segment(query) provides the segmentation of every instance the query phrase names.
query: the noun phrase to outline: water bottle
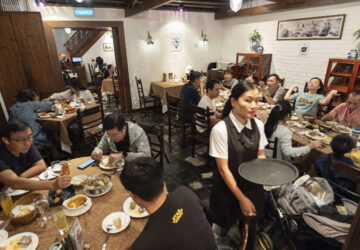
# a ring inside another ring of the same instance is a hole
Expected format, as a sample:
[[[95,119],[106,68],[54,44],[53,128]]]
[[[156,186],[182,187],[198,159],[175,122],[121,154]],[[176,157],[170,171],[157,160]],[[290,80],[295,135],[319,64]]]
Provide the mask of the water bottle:
[[[353,128],[353,130],[351,132],[351,136],[354,142],[354,147],[356,147],[360,137],[360,127],[356,127],[358,128]]]

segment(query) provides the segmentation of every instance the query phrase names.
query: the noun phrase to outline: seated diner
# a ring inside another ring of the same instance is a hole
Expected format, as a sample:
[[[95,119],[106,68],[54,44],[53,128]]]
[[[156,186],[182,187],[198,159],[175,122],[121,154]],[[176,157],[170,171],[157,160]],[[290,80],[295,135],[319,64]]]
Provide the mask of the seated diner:
[[[260,89],[263,94],[265,101],[270,104],[275,104],[284,99],[286,93],[285,89],[281,86],[279,81],[280,79],[279,75],[275,74],[271,74],[267,79],[267,85],[260,85]]]
[[[223,83],[222,81],[224,87],[228,89],[233,89],[239,82],[235,77],[234,79],[234,75],[232,71],[233,70],[229,70],[229,69],[224,71],[224,78]]]
[[[9,187],[13,189],[34,190],[59,189],[64,188],[70,185],[71,176],[67,175],[58,176],[56,179],[43,181],[31,179],[32,178],[47,170],[46,165],[39,152],[33,144],[33,140],[32,129],[28,123],[18,120],[13,120],[4,125],[1,131],[0,156],[0,189],[3,191]]]

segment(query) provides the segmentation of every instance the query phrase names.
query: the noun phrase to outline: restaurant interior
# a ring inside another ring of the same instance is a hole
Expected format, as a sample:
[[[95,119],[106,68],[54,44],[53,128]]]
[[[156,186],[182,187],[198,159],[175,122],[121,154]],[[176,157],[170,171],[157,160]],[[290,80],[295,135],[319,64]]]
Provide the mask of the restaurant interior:
[[[0,7],[0,125],[1,129],[0,156],[0,249],[277,249],[358,249],[360,228],[360,41],[360,0],[66,0],[0,0]],[[157,177],[161,186],[157,194],[150,194],[156,187]],[[179,206],[170,211],[170,204]]]

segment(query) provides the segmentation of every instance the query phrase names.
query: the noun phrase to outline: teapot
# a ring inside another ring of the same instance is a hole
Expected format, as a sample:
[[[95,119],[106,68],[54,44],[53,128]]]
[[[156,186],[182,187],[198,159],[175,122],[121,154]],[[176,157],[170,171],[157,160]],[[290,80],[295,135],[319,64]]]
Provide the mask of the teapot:
[[[58,103],[54,105],[54,108],[55,116],[60,115],[62,115],[64,113],[64,109],[62,105],[59,103]]]

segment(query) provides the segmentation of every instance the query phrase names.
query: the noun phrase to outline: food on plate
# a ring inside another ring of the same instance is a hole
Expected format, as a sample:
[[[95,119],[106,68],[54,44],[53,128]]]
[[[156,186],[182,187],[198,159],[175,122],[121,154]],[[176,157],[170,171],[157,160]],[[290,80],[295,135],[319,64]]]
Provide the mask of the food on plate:
[[[54,197],[53,203],[55,204],[59,203],[60,199],[60,197],[56,197],[55,199]]]
[[[34,212],[35,211],[35,207],[32,205],[17,205],[17,206],[13,208],[12,213],[15,218],[17,218],[22,217]]]
[[[322,139],[325,143],[330,144],[332,140],[333,139],[329,137],[325,137]]]
[[[50,116],[46,113],[43,113],[39,116],[42,117],[48,117]]]
[[[343,125],[339,125],[339,132],[344,133],[350,133],[351,131],[351,129]]]
[[[62,189],[58,189],[57,191],[56,189],[56,195],[58,196],[62,193]]]
[[[117,229],[121,228],[122,224],[122,221],[120,217],[113,219],[113,223],[116,229]]]
[[[29,236],[23,235],[23,236],[12,241],[6,245],[5,245],[3,249],[8,250],[15,250],[23,248],[25,248],[30,245],[32,241],[32,238],[29,234]]]
[[[322,135],[318,130],[312,130],[314,131],[310,131],[308,134],[313,137],[319,136],[323,136]]]
[[[131,201],[129,205],[130,210],[134,213],[138,213],[136,214],[142,215],[145,211],[145,209],[136,204],[134,201]]]
[[[77,208],[81,206],[86,203],[87,199],[87,197],[82,195],[77,195],[79,196],[75,196],[69,200],[66,204],[66,207],[72,209]]]
[[[85,175],[78,175],[73,177],[72,176],[71,184],[72,184],[76,186],[82,185],[85,184],[86,180],[87,182],[87,176]]]
[[[110,165],[108,158],[106,158],[102,160],[102,165],[106,168],[113,168],[114,166],[112,162]]]
[[[131,203],[130,201],[130,206],[129,206],[131,210],[135,209],[136,207],[136,203],[132,201]]]
[[[111,181],[110,176],[103,174],[99,174],[91,176],[88,177],[86,182],[84,185],[84,189],[90,193],[91,194],[96,195],[100,194],[105,191],[107,187],[110,183]]]
[[[360,163],[360,153],[358,152],[352,152],[351,155],[351,159],[356,163]]]
[[[311,123],[307,123],[306,126],[306,128],[311,129],[317,129],[320,127],[318,125]]]
[[[70,113],[76,111],[76,107],[72,106],[69,106],[65,107],[65,109],[66,113]]]

